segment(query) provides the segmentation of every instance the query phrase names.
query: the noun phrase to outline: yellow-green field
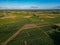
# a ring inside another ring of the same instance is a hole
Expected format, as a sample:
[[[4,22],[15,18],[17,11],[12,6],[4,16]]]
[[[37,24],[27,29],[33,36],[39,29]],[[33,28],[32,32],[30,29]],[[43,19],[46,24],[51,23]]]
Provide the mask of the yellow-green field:
[[[60,10],[0,10],[0,45],[59,45],[60,43],[59,44],[60,40]]]

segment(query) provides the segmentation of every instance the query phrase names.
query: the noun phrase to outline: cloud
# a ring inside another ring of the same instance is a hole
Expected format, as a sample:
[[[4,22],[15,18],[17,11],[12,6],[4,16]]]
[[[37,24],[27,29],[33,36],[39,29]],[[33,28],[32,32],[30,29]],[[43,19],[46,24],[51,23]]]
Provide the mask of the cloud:
[[[8,9],[5,7],[0,7],[0,9]]]
[[[47,6],[35,5],[21,5],[17,6],[19,5],[15,6],[9,6],[11,5],[7,6],[0,6],[0,9],[60,9],[60,6],[54,6],[56,7],[51,6],[47,7]]]
[[[40,7],[34,6],[30,7],[33,8],[38,8]]]
[[[60,9],[60,6],[56,6],[54,7],[52,8],[54,9]]]

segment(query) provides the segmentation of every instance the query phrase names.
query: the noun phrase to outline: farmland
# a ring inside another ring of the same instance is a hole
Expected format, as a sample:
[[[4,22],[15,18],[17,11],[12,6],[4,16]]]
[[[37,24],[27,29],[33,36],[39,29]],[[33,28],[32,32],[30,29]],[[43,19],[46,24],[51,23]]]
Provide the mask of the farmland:
[[[60,40],[60,10],[0,10],[0,45],[59,45],[60,43],[59,44]]]

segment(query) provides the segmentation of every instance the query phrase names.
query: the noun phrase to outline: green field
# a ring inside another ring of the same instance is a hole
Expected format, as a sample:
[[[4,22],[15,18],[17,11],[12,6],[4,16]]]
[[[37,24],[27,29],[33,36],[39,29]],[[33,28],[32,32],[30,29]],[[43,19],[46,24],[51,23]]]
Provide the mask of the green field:
[[[60,45],[60,10],[0,10],[0,45]],[[15,33],[19,33],[17,34],[14,36]]]

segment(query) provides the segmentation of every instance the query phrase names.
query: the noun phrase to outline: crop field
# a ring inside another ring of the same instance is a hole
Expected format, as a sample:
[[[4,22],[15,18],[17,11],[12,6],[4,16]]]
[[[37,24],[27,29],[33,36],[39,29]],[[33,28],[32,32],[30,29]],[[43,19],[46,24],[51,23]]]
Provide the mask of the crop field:
[[[60,10],[0,10],[0,45],[60,45]]]

